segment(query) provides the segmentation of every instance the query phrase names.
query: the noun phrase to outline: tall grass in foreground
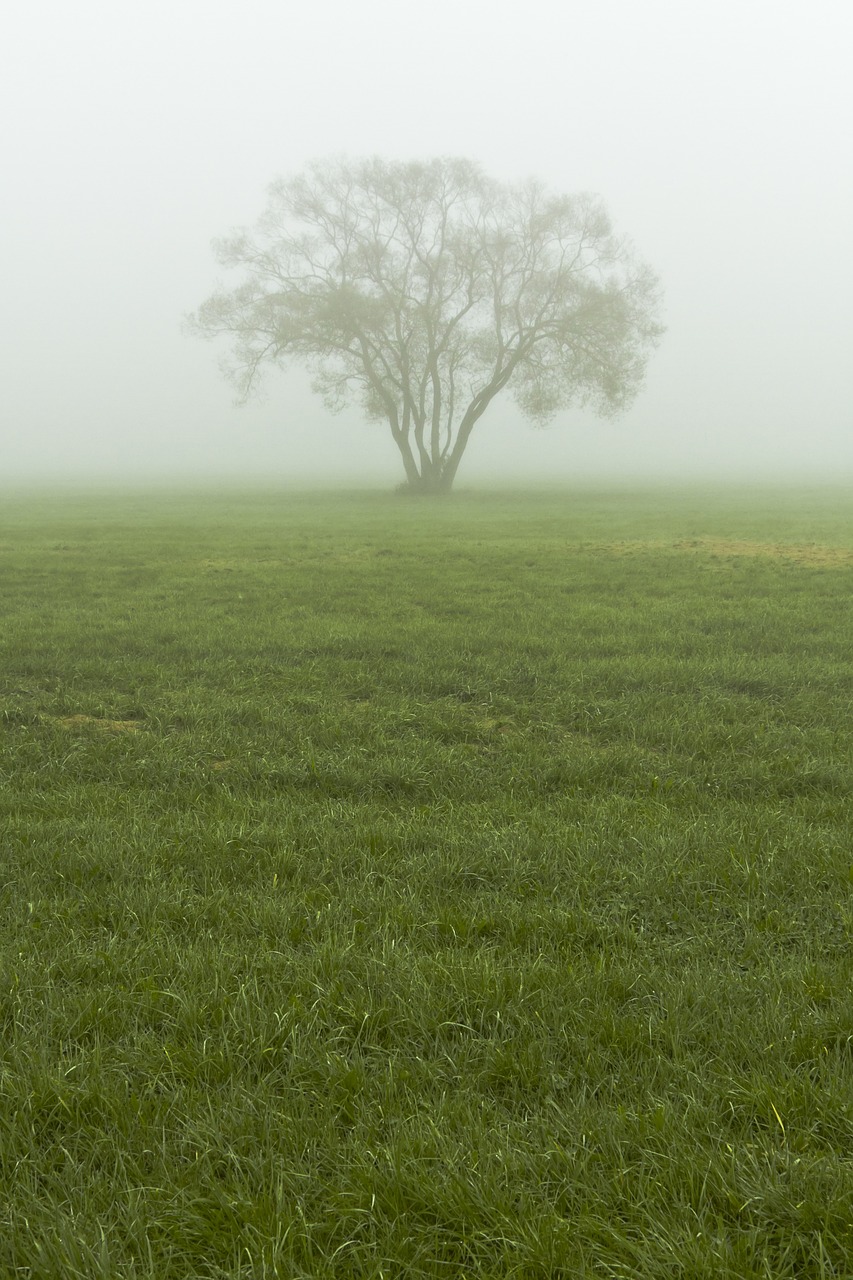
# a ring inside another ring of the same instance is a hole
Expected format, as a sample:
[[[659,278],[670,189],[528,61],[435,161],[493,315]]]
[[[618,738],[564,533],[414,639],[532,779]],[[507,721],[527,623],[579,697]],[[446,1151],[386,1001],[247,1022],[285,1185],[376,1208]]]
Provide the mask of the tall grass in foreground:
[[[853,1275],[853,1106],[851,624],[853,533],[849,496],[785,493],[579,494],[465,496],[440,504],[366,496],[271,495],[7,500],[0,521],[0,1276],[174,1280],[195,1277],[708,1277],[848,1277]]]

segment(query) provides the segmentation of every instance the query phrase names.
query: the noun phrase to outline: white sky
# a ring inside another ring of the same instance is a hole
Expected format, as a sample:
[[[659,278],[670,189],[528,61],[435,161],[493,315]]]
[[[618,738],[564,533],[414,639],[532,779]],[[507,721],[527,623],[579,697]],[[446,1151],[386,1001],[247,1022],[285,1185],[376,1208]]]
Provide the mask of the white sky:
[[[218,276],[209,241],[261,214],[267,183],[318,156],[379,154],[407,159],[449,154],[472,156],[498,177],[537,176],[561,190],[594,190],[664,280],[668,331],[637,404],[614,424],[581,412],[565,413],[544,433],[527,425],[508,401],[477,424],[459,484],[494,474],[552,477],[629,474],[853,474],[853,7],[848,0],[583,0],[435,0],[416,6],[389,0],[320,0],[300,6],[281,0],[32,0],[5,8],[0,23],[0,352],[0,479],[244,475],[397,480],[401,465],[389,435],[354,412],[331,418],[300,375],[270,375],[266,401],[237,409],[212,347],[182,336],[181,318],[211,292]]]

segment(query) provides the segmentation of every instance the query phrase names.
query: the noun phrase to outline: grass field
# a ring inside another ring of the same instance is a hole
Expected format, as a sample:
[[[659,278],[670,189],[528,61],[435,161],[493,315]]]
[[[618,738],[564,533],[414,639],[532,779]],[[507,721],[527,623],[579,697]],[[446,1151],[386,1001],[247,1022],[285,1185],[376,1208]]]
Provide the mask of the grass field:
[[[589,491],[458,496],[437,502],[369,494],[7,495],[0,516],[0,1276],[47,1280],[236,1278],[760,1278],[853,1277],[853,618],[853,494],[838,491]]]

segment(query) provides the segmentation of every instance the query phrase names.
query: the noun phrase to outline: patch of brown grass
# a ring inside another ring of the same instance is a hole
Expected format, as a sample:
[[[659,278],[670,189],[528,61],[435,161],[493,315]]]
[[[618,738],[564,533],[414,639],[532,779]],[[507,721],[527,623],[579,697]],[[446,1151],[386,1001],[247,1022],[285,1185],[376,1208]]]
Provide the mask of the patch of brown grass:
[[[83,714],[77,714],[72,716],[60,717],[51,717],[53,722],[70,729],[86,726],[91,726],[102,732],[117,733],[135,733],[141,731],[144,722],[137,720],[115,720],[91,716]]]
[[[676,549],[701,552],[714,556],[755,558],[780,560],[810,567],[844,567],[853,564],[853,550],[816,544],[797,545],[793,544],[755,542],[753,541],[704,537],[674,544]]]
[[[707,536],[670,543],[658,540],[629,540],[585,546],[583,550],[592,550],[618,556],[624,556],[667,550],[730,559],[740,558],[771,559],[812,568],[844,568],[853,565],[853,549],[815,544],[793,544],[760,542],[742,539],[730,539]]]

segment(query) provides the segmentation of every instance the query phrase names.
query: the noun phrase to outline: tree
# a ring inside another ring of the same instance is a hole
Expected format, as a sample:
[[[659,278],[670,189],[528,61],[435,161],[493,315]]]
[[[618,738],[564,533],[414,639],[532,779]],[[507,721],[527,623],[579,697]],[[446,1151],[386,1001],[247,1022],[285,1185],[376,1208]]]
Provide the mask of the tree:
[[[598,197],[552,194],[536,181],[513,185],[492,181],[471,161],[450,158],[411,164],[374,159],[314,163],[301,176],[276,182],[269,189],[269,205],[253,233],[243,232],[215,243],[219,262],[243,273],[237,288],[217,290],[188,321],[191,330],[203,336],[230,335],[233,341],[232,375],[243,401],[255,390],[265,364],[282,365],[292,358],[306,363],[314,375],[313,385],[333,411],[357,397],[370,419],[388,422],[412,491],[441,492],[450,490],[473,428],[499,393],[507,387],[524,415],[540,423],[570,404],[588,404],[609,415],[629,404],[641,385],[648,356],[663,331],[657,322],[659,291],[655,275],[614,232]]]

